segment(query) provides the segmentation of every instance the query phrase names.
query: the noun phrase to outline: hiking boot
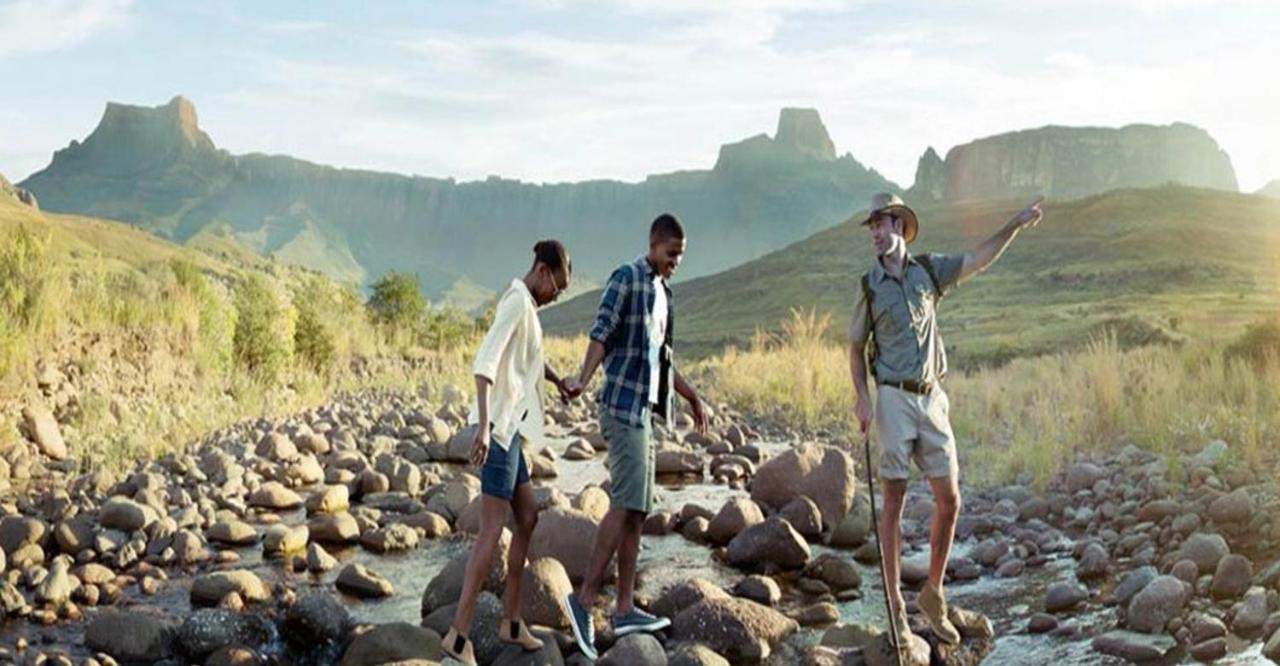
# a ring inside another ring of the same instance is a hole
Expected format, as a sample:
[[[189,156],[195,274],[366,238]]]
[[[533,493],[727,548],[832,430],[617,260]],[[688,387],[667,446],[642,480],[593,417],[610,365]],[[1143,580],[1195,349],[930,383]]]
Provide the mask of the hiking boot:
[[[910,638],[913,634],[910,624],[908,614],[903,603],[896,607],[894,618],[897,631],[898,641],[898,647],[900,648],[908,643]]]
[[[535,651],[543,648],[543,642],[531,633],[525,623],[521,620],[511,620],[503,619],[500,624],[498,632],[498,637],[500,641],[520,646],[524,651]]]
[[[441,648],[446,655],[467,666],[476,666],[477,662],[475,658],[473,644],[467,637],[451,627],[441,643]]]
[[[564,596],[565,609],[570,618],[572,631],[576,642],[583,655],[593,661],[599,658],[594,646],[595,635],[592,613],[580,604],[575,594],[571,593]]]
[[[959,633],[948,617],[947,603],[941,591],[927,583],[917,597],[917,603],[933,631],[940,641],[949,644],[958,644],[961,638]]]
[[[619,637],[638,632],[652,633],[668,627],[671,623],[668,618],[656,616],[634,607],[630,612],[622,615],[615,615],[613,622],[614,633]]]

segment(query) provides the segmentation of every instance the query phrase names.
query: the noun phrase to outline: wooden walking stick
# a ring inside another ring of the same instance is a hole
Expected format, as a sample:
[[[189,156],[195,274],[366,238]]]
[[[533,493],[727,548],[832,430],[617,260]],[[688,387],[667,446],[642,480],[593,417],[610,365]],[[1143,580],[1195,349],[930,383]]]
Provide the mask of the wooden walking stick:
[[[876,541],[880,573],[890,635],[891,645],[894,653],[895,663],[901,666],[901,656],[898,631],[895,617],[890,600],[887,576],[884,563],[885,555],[878,529],[878,525],[874,483],[874,473],[872,469],[869,430],[864,436],[864,447],[868,486],[868,494],[870,501],[872,530]]]

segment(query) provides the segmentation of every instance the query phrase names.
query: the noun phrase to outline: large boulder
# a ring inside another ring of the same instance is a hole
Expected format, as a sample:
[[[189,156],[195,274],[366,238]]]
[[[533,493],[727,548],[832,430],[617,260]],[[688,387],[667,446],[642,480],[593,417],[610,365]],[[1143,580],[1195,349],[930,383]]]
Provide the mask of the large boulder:
[[[255,573],[247,570],[230,570],[207,573],[197,576],[192,582],[190,592],[191,604],[198,606],[209,606],[216,605],[231,592],[236,592],[245,602],[262,602],[270,599],[270,590]]]
[[[394,594],[394,588],[391,582],[379,574],[358,563],[348,563],[340,572],[335,582],[336,587],[341,591],[362,598],[375,598],[388,597]]]
[[[598,523],[585,513],[572,508],[554,507],[541,513],[530,542],[529,559],[549,557],[560,560],[574,585],[579,584],[584,578],[594,544]],[[610,565],[610,578],[615,568]]]
[[[23,421],[27,433],[43,454],[55,460],[62,460],[67,457],[68,451],[57,422],[52,413],[44,407],[35,405],[30,405],[23,408],[22,413]]]
[[[764,522],[765,518],[758,504],[750,499],[743,497],[736,497],[727,501],[713,519],[709,523],[706,534],[707,540],[716,545],[726,544],[744,530],[757,524]]]
[[[811,552],[807,542],[789,523],[776,515],[761,523],[744,530],[730,541],[728,548],[728,558],[730,563],[737,567],[750,570],[765,569],[774,569],[789,570],[803,568],[810,560]]]
[[[1114,630],[1096,637],[1091,644],[1096,651],[1135,663],[1158,661],[1170,655],[1177,647],[1177,642],[1169,635],[1152,635],[1120,630]]]
[[[662,644],[650,634],[628,634],[617,641],[614,645],[601,655],[597,666],[668,666],[668,660]]]
[[[331,645],[340,643],[346,636],[351,620],[348,610],[332,595],[320,591],[303,596],[286,611],[283,625],[285,638],[292,643],[310,648],[321,645]]]
[[[1253,579],[1253,567],[1251,562],[1247,557],[1237,554],[1229,554],[1220,559],[1213,576],[1211,586],[1211,595],[1216,599],[1236,599],[1242,596],[1251,586]]]
[[[114,497],[103,504],[99,512],[99,521],[102,527],[108,529],[118,529],[128,533],[141,529],[158,519],[158,515],[155,509],[148,505],[123,497]]]
[[[560,629],[569,628],[569,619],[562,604],[563,597],[574,590],[564,567],[559,561],[552,558],[540,558],[531,562],[525,567],[522,578],[521,614],[528,623]]]
[[[461,593],[465,571],[470,554],[469,550],[455,556],[427,585],[423,593],[421,604],[421,616],[425,617],[441,607],[457,602]],[[482,589],[501,594],[506,583],[507,563],[511,540],[511,534],[505,527],[490,562],[490,570]]]
[[[1216,570],[1219,561],[1230,552],[1229,548],[1224,538],[1220,534],[1196,533],[1187,538],[1183,543],[1179,551],[1178,560],[1186,559],[1194,562],[1202,575],[1212,573]]]
[[[652,604],[649,609],[653,613],[661,617],[673,618],[685,609],[708,599],[723,599],[729,596],[722,588],[704,579],[698,578],[692,578],[671,586],[664,590]]]
[[[1105,471],[1097,465],[1089,462],[1078,462],[1069,465],[1064,474],[1064,481],[1068,491],[1072,493],[1092,488],[1096,482],[1105,477]]]
[[[772,609],[748,600],[726,596],[720,598],[706,599],[680,612],[673,621],[672,636],[677,640],[701,643],[735,663],[740,661],[753,662],[768,659],[773,646],[798,630],[799,626],[795,621]]]
[[[248,501],[250,506],[264,508],[272,510],[288,510],[303,505],[303,499],[295,492],[276,481],[267,481],[250,494]]]
[[[413,660],[422,660],[432,663],[440,659],[442,654],[440,647],[441,635],[429,629],[402,622],[379,625],[353,638],[342,658],[339,666],[378,666]]]
[[[832,446],[804,443],[771,459],[760,467],[751,481],[751,499],[779,510],[796,497],[802,495],[812,498],[821,510],[823,525],[836,525],[851,508],[856,491],[855,470],[853,461],[849,454]]]
[[[333,514],[325,513],[317,514],[310,519],[307,524],[310,539],[315,542],[334,544],[351,544],[360,540],[360,528],[358,523],[350,513],[342,512]]]
[[[502,601],[493,593],[484,590],[477,598],[470,635],[478,664],[490,664],[502,651],[506,645],[499,640],[497,632],[504,611]],[[455,620],[457,604],[453,603],[440,608],[423,618],[422,625],[442,635],[446,634]]]
[[[167,621],[145,613],[106,609],[96,614],[86,627],[84,634],[84,642],[90,649],[106,653],[121,662],[137,662],[150,663],[159,661],[171,655],[173,628]]]
[[[1126,617],[1129,628],[1140,633],[1158,633],[1163,632],[1168,621],[1180,613],[1187,599],[1187,587],[1185,583],[1171,575],[1163,575],[1155,578],[1131,599]]]
[[[1247,524],[1251,517],[1253,508],[1252,500],[1246,489],[1242,488],[1217,498],[1210,504],[1208,514],[1216,525],[1236,525]]]
[[[225,608],[203,608],[188,615],[177,632],[177,641],[183,653],[199,662],[218,649],[233,645],[256,647],[266,644],[275,638],[274,624],[260,615],[239,613]]]

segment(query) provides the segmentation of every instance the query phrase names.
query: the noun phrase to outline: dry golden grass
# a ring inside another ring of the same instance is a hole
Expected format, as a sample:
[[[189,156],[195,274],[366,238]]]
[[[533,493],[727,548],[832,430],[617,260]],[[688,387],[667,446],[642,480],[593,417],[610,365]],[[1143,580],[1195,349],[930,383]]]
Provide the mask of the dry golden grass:
[[[1274,463],[1280,417],[1280,363],[1271,355],[1258,364],[1225,357],[1221,344],[1205,341],[1175,347],[1149,347],[1122,351],[1110,337],[1095,338],[1083,351],[1016,360],[1000,368],[953,374],[946,382],[964,475],[968,481],[981,484],[1011,481],[1024,475],[1040,485],[1076,456],[1107,453],[1129,444],[1160,453],[1195,452],[1210,439],[1221,438],[1231,444],[1236,463],[1254,468]],[[705,364],[711,394],[756,415],[797,426],[834,430],[853,440],[853,392],[845,349],[823,339],[829,322],[824,317],[794,312],[780,336],[758,336],[749,350],[732,349]]]

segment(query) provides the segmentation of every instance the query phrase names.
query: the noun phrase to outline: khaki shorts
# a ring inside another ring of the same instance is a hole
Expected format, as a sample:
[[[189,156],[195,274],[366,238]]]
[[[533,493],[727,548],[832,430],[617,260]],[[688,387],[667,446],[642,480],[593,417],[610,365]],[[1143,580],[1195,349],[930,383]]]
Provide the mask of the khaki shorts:
[[[875,409],[876,436],[881,451],[880,478],[894,480],[906,480],[910,477],[909,459],[913,459],[920,470],[927,478],[945,478],[959,475],[954,435],[949,420],[949,398],[941,388],[927,395],[921,395],[888,386],[879,385]]]
[[[655,497],[655,463],[656,453],[653,444],[649,417],[646,413],[644,425],[640,427],[633,426],[613,416],[605,410],[601,410],[600,419],[601,432],[608,445],[607,462],[610,474],[610,491],[611,507],[635,511],[647,514],[652,511]]]

